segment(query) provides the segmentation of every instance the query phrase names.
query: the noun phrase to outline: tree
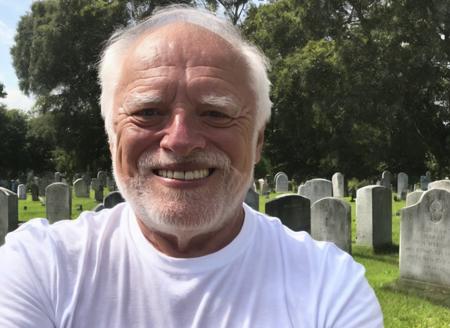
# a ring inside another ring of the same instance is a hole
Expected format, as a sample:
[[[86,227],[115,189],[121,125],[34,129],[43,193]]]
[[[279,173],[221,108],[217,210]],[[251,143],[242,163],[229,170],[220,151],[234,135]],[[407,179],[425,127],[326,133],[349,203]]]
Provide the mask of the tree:
[[[97,81],[97,66],[99,55],[105,41],[115,29],[152,12],[155,6],[173,3],[167,0],[150,1],[136,0],[132,1],[118,0],[82,0],[78,1],[64,0],[47,0],[33,3],[30,12],[20,19],[14,45],[11,50],[14,66],[18,77],[21,90],[28,94],[33,93],[36,97],[36,107],[40,114],[46,114],[46,120],[53,123],[59,156],[52,159],[64,158],[63,170],[91,170],[110,167],[109,153],[98,101],[100,90]]]
[[[268,156],[276,170],[280,169],[304,179],[313,176],[330,176],[336,170],[343,171],[347,176],[364,178],[377,175],[385,168],[395,171],[405,170],[414,176],[423,173],[431,161],[437,173],[448,172],[450,128],[449,105],[449,28],[450,6],[446,1],[420,2],[409,0],[398,2],[374,1],[335,1],[329,2],[283,0],[251,9],[243,26],[244,33],[257,43],[271,59],[273,66],[271,77],[273,84],[272,98],[274,103],[273,118],[266,135]]]
[[[4,86],[1,82],[0,84],[0,98],[5,98],[7,95],[6,91],[4,90]]]

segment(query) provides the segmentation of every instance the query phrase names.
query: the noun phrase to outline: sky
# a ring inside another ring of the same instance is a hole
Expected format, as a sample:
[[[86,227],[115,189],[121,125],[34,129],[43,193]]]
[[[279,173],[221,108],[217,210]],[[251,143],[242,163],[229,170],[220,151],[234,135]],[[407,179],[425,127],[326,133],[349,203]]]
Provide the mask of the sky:
[[[2,103],[6,104],[7,108],[14,108],[21,109],[26,111],[30,109],[34,103],[33,99],[26,96],[19,90],[17,78],[12,63],[12,59],[10,53],[10,49],[13,44],[17,25],[21,16],[25,15],[30,9],[32,0],[0,0],[0,82],[4,84],[7,94],[8,94],[6,98],[0,100]]]

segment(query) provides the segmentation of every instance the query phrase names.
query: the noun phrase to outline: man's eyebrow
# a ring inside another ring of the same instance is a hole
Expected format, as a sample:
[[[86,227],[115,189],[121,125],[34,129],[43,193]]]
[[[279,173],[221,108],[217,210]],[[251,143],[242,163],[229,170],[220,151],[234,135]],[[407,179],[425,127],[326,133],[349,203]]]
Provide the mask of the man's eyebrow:
[[[137,107],[144,104],[158,103],[162,103],[162,98],[159,92],[147,92],[145,93],[133,93],[126,96],[124,103],[124,107],[127,108],[132,108]]]
[[[200,103],[206,105],[210,105],[214,107],[217,107],[225,109],[232,112],[230,113],[232,114],[236,114],[239,112],[240,108],[239,104],[237,102],[233,97],[229,96],[207,95],[200,98]]]

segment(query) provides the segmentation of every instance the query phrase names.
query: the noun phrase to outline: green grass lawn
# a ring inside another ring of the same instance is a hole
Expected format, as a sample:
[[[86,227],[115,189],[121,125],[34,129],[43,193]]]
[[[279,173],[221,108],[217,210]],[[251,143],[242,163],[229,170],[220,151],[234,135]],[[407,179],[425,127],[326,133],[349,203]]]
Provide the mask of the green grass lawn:
[[[399,276],[399,253],[398,253],[400,222],[399,210],[405,206],[405,201],[393,202],[392,233],[393,247],[376,253],[371,248],[354,245],[356,235],[355,228],[355,203],[346,198],[352,206],[352,251],[354,258],[366,268],[366,275],[380,302],[383,310],[386,327],[414,327],[433,328],[450,327],[450,292],[439,290],[432,290],[425,294],[421,291],[411,288],[406,289],[398,285],[397,280]],[[39,202],[32,202],[30,197],[26,200],[19,200],[19,220],[23,222],[35,217],[45,217],[45,207]],[[80,208],[87,210],[93,209],[97,204],[92,193],[90,198],[80,198],[74,197],[72,203],[72,218],[76,218],[81,212]],[[266,201],[275,198],[276,194],[271,193],[268,197],[260,196],[260,210],[264,212]]]

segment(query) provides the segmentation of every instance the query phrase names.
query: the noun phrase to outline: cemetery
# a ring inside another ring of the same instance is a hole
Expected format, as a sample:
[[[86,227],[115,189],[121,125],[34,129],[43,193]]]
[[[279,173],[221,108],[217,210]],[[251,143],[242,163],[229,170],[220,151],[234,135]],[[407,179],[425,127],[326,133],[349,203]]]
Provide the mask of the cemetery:
[[[245,198],[245,203],[257,210],[279,218],[284,225],[295,231],[307,231],[314,239],[329,241],[350,254],[366,268],[366,277],[376,293],[382,307],[386,327],[450,327],[450,142],[449,105],[448,96],[450,52],[448,48],[450,1],[349,1],[328,2],[283,0],[255,2],[244,0],[236,2],[207,2],[208,6],[220,8],[226,18],[238,26],[244,36],[264,52],[272,66],[270,71],[272,115],[266,127],[261,161],[255,166],[254,181]],[[32,1],[13,27],[7,51],[18,78],[18,90],[9,90],[6,81],[0,81],[0,246],[6,234],[32,218],[47,218],[51,224],[76,218],[84,211],[102,211],[124,201],[109,170],[111,166],[110,152],[100,112],[97,76],[98,52],[115,26],[121,26],[150,14],[155,5],[172,2],[116,1],[110,6],[101,1],[63,2],[57,1]],[[32,110],[2,103],[19,90],[35,97]],[[80,35],[77,49],[67,42]],[[187,0],[182,3],[200,5],[201,2]]]
[[[295,231],[307,231],[314,239],[330,241],[343,250],[353,255],[358,262],[365,266],[367,278],[376,292],[383,309],[386,326],[401,327],[407,323],[418,324],[426,317],[431,316],[434,323],[447,321],[450,304],[450,197],[449,180],[431,181],[423,191],[419,182],[415,191],[407,191],[415,187],[404,182],[407,177],[406,172],[397,175],[399,189],[393,190],[395,176],[390,173],[383,172],[377,184],[362,187],[357,190],[355,200],[346,194],[345,177],[338,172],[329,180],[319,178],[307,180],[296,189],[294,181],[289,181],[286,173],[280,172],[270,182],[265,179],[249,189],[245,202],[253,208],[280,218],[283,224]],[[105,208],[111,208],[124,200],[117,189],[112,178],[104,171],[99,171],[96,178],[90,178],[89,174],[74,177],[73,183],[69,184],[58,173],[53,179],[33,177],[29,189],[19,181],[11,181],[8,187],[4,179],[0,188],[0,243],[3,243],[6,232],[16,229],[18,225],[32,218],[45,217],[52,223],[66,219],[74,219],[84,210],[100,211]],[[414,315],[409,311],[403,313],[400,309],[410,307],[411,302],[421,307]]]

